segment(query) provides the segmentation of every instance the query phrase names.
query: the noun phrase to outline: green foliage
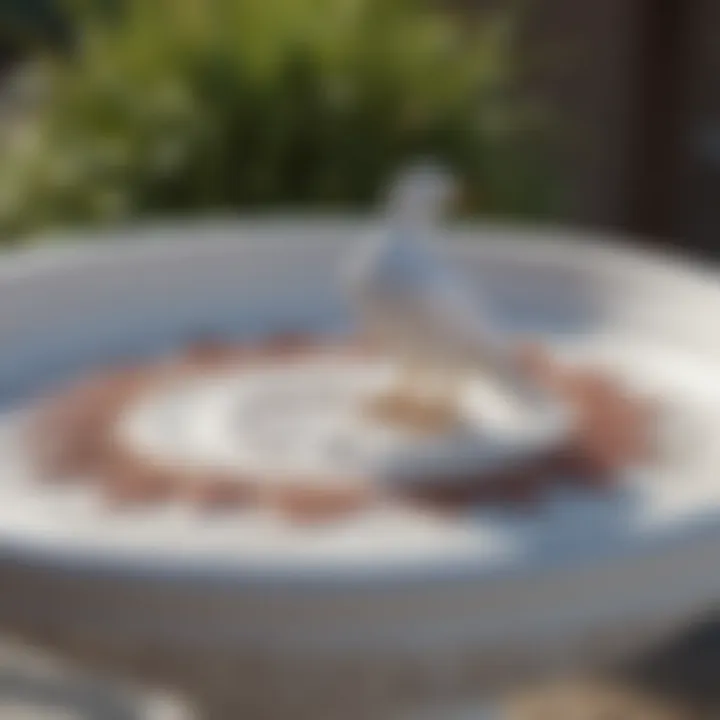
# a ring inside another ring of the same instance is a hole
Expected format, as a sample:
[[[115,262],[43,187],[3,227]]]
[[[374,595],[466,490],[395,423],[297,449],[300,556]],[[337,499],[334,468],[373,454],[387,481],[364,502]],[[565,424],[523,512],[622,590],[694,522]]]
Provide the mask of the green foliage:
[[[539,215],[549,209],[551,183],[540,155],[543,144],[537,117],[514,96],[513,23],[508,16],[487,17],[472,25],[413,0],[127,0],[119,16],[84,10],[78,14],[79,45],[70,59],[47,58],[41,65],[49,92],[37,116],[8,135],[0,172],[0,227],[8,234],[67,223],[111,221],[144,214],[223,211],[272,206],[360,207],[373,201],[400,164],[419,156],[431,156],[450,165],[464,182],[466,209],[488,213]]]

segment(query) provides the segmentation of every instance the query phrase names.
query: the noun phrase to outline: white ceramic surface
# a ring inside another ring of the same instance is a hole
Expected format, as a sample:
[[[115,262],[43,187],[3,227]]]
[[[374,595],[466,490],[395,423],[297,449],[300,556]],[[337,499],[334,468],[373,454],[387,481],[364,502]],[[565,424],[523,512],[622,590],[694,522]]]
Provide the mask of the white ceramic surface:
[[[447,241],[470,275],[485,289],[507,332],[541,334],[567,354],[604,360],[628,380],[678,409],[673,437],[686,434],[655,471],[630,473],[613,496],[555,495],[535,514],[524,518],[488,510],[452,523],[392,508],[335,525],[300,530],[263,515],[204,519],[181,508],[126,515],[104,515],[82,494],[30,493],[11,422],[5,425],[0,511],[0,568],[12,589],[0,598],[0,617],[19,626],[47,628],[67,639],[89,637],[117,658],[140,642],[207,666],[231,655],[236,668],[246,668],[259,655],[270,653],[272,671],[289,683],[298,657],[312,658],[319,676],[340,658],[354,668],[405,668],[439,696],[473,668],[473,687],[533,665],[588,659],[642,643],[702,612],[720,598],[720,486],[713,473],[717,451],[710,430],[720,415],[720,327],[711,323],[720,308],[720,285],[708,271],[619,248],[603,237],[584,242],[558,232],[533,233],[489,227],[458,230]],[[207,329],[239,335],[286,329],[344,330],[348,314],[332,278],[350,243],[370,229],[352,222],[290,221],[141,230],[84,247],[58,247],[8,256],[0,267],[0,384],[9,408],[22,408],[29,397],[118,354],[159,352]]]

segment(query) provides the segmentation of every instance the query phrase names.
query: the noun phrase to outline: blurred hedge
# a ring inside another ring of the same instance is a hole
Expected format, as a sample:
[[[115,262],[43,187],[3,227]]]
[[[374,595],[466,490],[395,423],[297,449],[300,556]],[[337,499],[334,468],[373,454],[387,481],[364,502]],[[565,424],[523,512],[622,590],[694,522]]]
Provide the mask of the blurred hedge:
[[[41,57],[36,68],[47,84],[46,97],[35,115],[3,135],[0,171],[0,231],[8,238],[47,226],[112,221],[144,214],[223,211],[274,206],[360,207],[373,201],[397,167],[413,157],[430,155],[454,168],[465,188],[465,209],[487,213],[540,216],[553,210],[554,183],[544,155],[547,137],[537,112],[517,94],[512,15],[491,15],[471,24],[413,0],[127,0],[120,16],[107,17],[87,9],[77,13],[77,45],[70,58]]]

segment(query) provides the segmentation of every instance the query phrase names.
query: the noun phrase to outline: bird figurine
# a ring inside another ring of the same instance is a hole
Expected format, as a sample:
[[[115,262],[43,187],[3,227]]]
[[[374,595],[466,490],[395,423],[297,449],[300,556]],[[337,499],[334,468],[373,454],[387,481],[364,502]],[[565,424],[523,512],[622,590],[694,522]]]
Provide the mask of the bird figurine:
[[[539,391],[520,369],[499,332],[494,328],[480,298],[452,267],[443,262],[433,244],[441,217],[454,193],[453,179],[441,168],[429,164],[412,168],[401,175],[390,190],[385,231],[362,247],[349,264],[348,287],[364,333],[398,361],[400,373],[395,386],[372,401],[371,412],[387,420],[412,424],[434,431],[453,426],[462,421],[459,399],[463,382],[469,373],[488,372],[528,399]]]

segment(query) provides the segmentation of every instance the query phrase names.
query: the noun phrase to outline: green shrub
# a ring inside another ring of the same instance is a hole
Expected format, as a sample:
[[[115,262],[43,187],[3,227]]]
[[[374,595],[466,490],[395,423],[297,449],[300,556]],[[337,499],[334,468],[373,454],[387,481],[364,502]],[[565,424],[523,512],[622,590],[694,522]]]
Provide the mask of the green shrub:
[[[471,24],[412,0],[127,0],[120,16],[105,17],[86,11],[79,14],[77,51],[68,59],[46,58],[40,63],[49,90],[36,117],[9,135],[0,169],[0,226],[8,236],[47,226],[115,220],[145,214],[222,211],[273,206],[354,207],[372,203],[399,165],[416,156],[431,156],[448,164],[463,181],[466,209],[488,213],[539,215],[549,210],[553,184],[542,158],[543,140],[534,112],[516,96],[512,17],[496,15]]]

